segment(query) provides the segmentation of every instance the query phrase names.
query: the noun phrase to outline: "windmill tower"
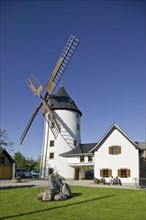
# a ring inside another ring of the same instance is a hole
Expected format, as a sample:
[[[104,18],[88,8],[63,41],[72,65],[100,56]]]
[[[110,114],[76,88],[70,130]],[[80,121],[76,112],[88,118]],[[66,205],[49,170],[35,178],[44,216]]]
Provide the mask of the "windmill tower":
[[[80,126],[80,121],[77,115],[81,116],[81,113],[77,107],[74,102],[69,96],[62,86],[56,95],[53,93],[61,78],[76,49],[80,41],[75,36],[71,35],[64,48],[49,78],[45,87],[46,91],[44,95],[41,94],[43,87],[33,75],[27,81],[27,83],[30,88],[35,96],[37,95],[41,100],[39,106],[35,109],[20,139],[20,143],[21,145],[31,125],[40,109],[42,109],[42,113],[46,121],[45,122],[44,136],[42,152],[41,169],[42,177],[45,178],[53,171],[59,172],[61,175],[65,175],[65,173],[70,171],[72,173],[69,177],[73,176],[73,168],[68,168],[68,171],[64,172],[63,169],[67,168],[65,159],[60,158],[59,154],[67,151],[71,148],[75,148],[80,142],[80,133],[76,126]],[[57,162],[53,162],[53,158],[56,158]],[[52,144],[54,146],[54,152]],[[60,169],[61,165],[63,167]]]
[[[59,122],[60,124],[60,135],[59,135],[55,138],[50,128],[50,127],[46,121],[44,123],[44,136],[42,148],[41,163],[41,178],[48,178],[48,175],[54,173],[52,172],[56,172],[58,173],[62,176],[67,179],[73,179],[74,177],[74,168],[68,166],[66,158],[60,156],[60,154],[64,153],[72,149],[73,149],[81,143],[80,132],[80,118],[82,114],[74,102],[70,97],[63,86],[61,86],[58,91],[57,94],[50,96],[50,104],[55,116]]]

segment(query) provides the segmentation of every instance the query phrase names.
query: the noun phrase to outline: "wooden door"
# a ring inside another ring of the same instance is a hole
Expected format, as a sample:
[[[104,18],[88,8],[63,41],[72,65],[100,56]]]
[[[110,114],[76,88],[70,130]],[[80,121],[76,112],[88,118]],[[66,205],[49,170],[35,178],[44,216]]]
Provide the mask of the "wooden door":
[[[75,180],[79,180],[79,176],[80,170],[79,168],[75,168]]]

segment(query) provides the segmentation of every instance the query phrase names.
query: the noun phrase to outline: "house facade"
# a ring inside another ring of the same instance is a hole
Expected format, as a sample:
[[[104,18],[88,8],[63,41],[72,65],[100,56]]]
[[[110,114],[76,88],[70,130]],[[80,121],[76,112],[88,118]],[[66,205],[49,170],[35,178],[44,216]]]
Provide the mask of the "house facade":
[[[100,178],[103,177],[108,181],[111,176],[121,178],[122,183],[133,183],[138,180],[139,180],[140,176],[140,155],[143,149],[142,150],[141,146],[134,142],[115,124],[108,130],[108,131],[105,135],[92,151],[93,153],[94,151],[94,158],[95,162],[94,167],[94,174],[96,178]]]

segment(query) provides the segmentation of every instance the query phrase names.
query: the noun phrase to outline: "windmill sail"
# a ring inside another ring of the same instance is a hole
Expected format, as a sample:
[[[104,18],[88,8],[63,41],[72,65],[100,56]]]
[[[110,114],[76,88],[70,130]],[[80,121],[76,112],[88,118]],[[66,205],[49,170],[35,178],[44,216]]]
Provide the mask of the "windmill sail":
[[[46,85],[46,89],[49,94],[53,93],[64,72],[70,60],[73,55],[75,50],[78,45],[79,41],[75,36],[71,35],[62,52],[55,67],[50,76]]]
[[[20,145],[21,145],[30,127],[36,116],[38,112],[42,106],[42,103],[40,103],[40,105],[36,108],[29,121],[20,139]]]
[[[38,95],[39,96],[43,88],[43,87],[32,73],[29,79],[28,77],[28,80],[26,81],[28,85],[32,91],[34,95]]]

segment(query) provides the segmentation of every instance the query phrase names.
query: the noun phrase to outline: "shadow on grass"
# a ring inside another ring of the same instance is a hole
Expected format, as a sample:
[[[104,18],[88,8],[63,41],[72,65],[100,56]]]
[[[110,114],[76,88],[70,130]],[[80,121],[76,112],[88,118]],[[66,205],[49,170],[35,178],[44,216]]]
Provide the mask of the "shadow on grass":
[[[71,198],[81,196],[83,194],[81,193],[71,193]]]
[[[114,196],[116,195],[110,195],[101,197],[97,198],[99,197],[96,198],[82,201],[69,204],[61,205],[56,207],[52,207],[45,209],[43,209],[35,211],[23,213],[15,215],[6,216],[2,217],[0,217],[0,220],[8,219],[10,218],[19,217],[27,215],[35,214],[37,213],[44,212],[55,209],[59,209],[60,208],[72,206],[85,203],[95,201],[95,200],[106,199]],[[73,193],[71,199],[74,197],[79,196],[82,194],[80,193]],[[60,200],[59,202],[61,202]]]

